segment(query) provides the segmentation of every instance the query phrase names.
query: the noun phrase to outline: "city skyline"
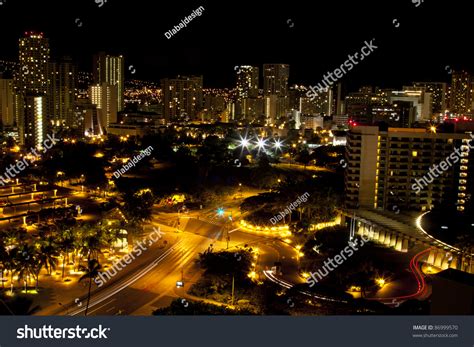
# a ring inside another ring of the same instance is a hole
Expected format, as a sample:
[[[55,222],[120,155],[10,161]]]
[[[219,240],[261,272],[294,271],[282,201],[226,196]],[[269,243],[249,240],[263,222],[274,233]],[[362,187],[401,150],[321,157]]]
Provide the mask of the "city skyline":
[[[381,14],[375,10],[382,5],[362,3],[350,4],[347,13],[340,14],[346,26],[351,28],[351,32],[339,36],[328,18],[321,18],[315,23],[297,10],[300,4],[295,4],[284,11],[273,9],[276,13],[268,17],[265,6],[243,4],[235,9],[237,19],[245,14],[257,20],[246,26],[226,22],[216,14],[222,9],[218,6],[202,4],[206,11],[189,27],[182,30],[169,41],[163,34],[187,13],[179,7],[167,7],[166,18],[157,22],[151,18],[161,15],[146,11],[146,5],[128,6],[126,2],[110,1],[99,7],[94,1],[69,4],[63,15],[52,18],[52,13],[38,3],[19,1],[15,3],[5,3],[0,14],[2,32],[10,33],[4,42],[4,59],[10,60],[15,58],[15,41],[23,32],[31,30],[42,31],[51,40],[52,56],[59,58],[64,55],[72,56],[82,71],[90,71],[92,55],[101,51],[114,55],[125,55],[127,77],[158,81],[163,78],[179,75],[205,75],[207,87],[225,87],[233,84],[235,77],[231,74],[235,65],[262,65],[266,63],[285,63],[292,66],[291,83],[315,84],[325,72],[333,69],[345,55],[372,36],[380,46],[380,51],[370,61],[358,67],[344,81],[350,92],[362,85],[369,84],[387,87],[396,83],[409,83],[413,80],[447,81],[450,77],[446,70],[464,68],[473,71],[472,63],[463,52],[453,48],[447,55],[435,54],[441,50],[436,44],[453,29],[449,27],[430,27],[430,32],[423,35],[425,27],[429,25],[428,21],[439,22],[440,13],[449,14],[449,8],[439,12],[436,4],[424,3],[422,10],[408,1],[404,3],[394,2],[384,5],[390,7],[395,3],[399,8],[392,14]],[[238,43],[230,41],[224,45],[214,44],[223,40],[212,35],[220,25],[233,37],[238,37],[238,31],[242,31],[248,42],[244,51],[252,51],[251,58],[236,48]],[[22,6],[25,20],[20,23],[13,20],[7,15],[9,7],[12,12],[18,6]],[[319,13],[333,13],[335,5],[325,4],[312,9]],[[129,17],[123,19],[124,25],[113,24],[112,19],[122,19],[118,14],[125,8],[130,12]],[[462,47],[461,38],[453,33],[450,37],[450,47]],[[456,11],[458,22],[457,31],[462,31],[464,11]],[[350,16],[350,6],[360,7],[356,16]],[[137,73],[132,76],[128,66],[133,66]],[[365,9],[379,15],[373,16],[360,10]],[[422,39],[413,41],[413,35],[422,35]],[[190,10],[198,7],[196,3],[189,3]],[[395,19],[400,23],[399,27],[392,23]],[[384,73],[374,73],[384,67]],[[264,31],[260,26],[269,27]],[[422,59],[429,54],[430,59]],[[80,46],[74,43],[85,42]],[[319,35],[323,28],[324,35]],[[59,12],[62,6],[58,3]]]

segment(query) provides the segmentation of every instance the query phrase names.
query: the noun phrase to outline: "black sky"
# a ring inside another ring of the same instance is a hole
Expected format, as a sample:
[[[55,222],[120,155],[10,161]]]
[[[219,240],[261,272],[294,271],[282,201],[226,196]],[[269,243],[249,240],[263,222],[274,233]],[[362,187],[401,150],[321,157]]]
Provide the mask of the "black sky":
[[[0,0],[0,22],[1,42],[0,59],[17,59],[17,41],[25,30],[43,31],[49,38],[53,57],[70,54],[83,70],[91,70],[91,55],[98,50],[123,54],[126,59],[126,69],[132,64],[136,70],[134,78],[152,80],[183,74],[204,74],[204,86],[231,87],[235,84],[234,66],[240,64],[290,63],[290,83],[318,84],[324,73],[333,70],[344,62],[348,55],[360,50],[366,40],[376,39],[377,51],[354,68],[343,80],[350,90],[364,84],[398,87],[415,80],[449,80],[446,66],[474,71],[474,60],[471,54],[471,12],[468,1],[444,1],[426,0],[418,7],[409,0],[349,1],[319,0],[267,1],[215,1],[205,0],[193,1],[109,0],[101,7],[93,0],[35,0]],[[201,5],[206,11],[170,39],[163,34]],[[393,23],[395,18],[400,24],[397,29]]]

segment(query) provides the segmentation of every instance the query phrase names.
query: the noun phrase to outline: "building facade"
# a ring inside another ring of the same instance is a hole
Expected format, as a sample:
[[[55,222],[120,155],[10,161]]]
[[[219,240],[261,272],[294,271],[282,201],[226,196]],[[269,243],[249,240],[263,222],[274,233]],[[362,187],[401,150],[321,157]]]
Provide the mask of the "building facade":
[[[113,86],[115,85],[117,90],[117,107],[118,113],[124,109],[124,81],[125,77],[124,62],[124,57],[121,55],[117,56],[109,55],[103,52],[100,52],[94,56],[93,63],[93,80],[95,84],[101,84],[106,83]]]
[[[175,120],[183,120],[187,119],[192,120],[198,119],[198,113],[202,110],[203,102],[203,76],[178,76],[177,78],[171,79],[166,78],[161,80],[161,84],[163,95],[163,115],[166,121]]]
[[[358,126],[351,129],[348,135],[345,159],[347,163],[345,174],[346,207],[351,208],[363,208],[391,210],[413,210],[422,211],[430,209],[441,204],[450,203],[457,206],[458,211],[464,210],[474,188],[472,177],[474,173],[473,160],[473,152],[469,145],[472,139],[469,133],[432,133],[424,129],[390,128],[386,131],[381,131],[377,126]],[[449,161],[451,165],[440,163]]]

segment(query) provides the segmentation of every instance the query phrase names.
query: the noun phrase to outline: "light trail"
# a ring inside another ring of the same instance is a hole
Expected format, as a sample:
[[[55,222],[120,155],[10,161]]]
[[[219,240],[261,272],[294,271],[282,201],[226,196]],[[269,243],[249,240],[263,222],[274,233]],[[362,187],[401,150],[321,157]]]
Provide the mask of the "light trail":
[[[134,283],[156,267],[157,265],[173,252],[178,245],[184,241],[180,240],[171,248],[162,254],[156,259],[144,268],[135,274],[130,278],[120,283],[115,284],[106,290],[106,291],[95,296],[95,298],[90,300],[89,309],[112,297],[113,296],[129,286]],[[69,315],[74,316],[79,314],[85,311],[85,307],[77,310],[70,313]]]
[[[266,277],[271,281],[287,289],[291,289],[294,285],[290,283],[280,279],[274,276],[273,272],[268,270],[264,270],[263,272]],[[314,298],[326,301],[345,303],[347,303],[347,301],[334,299],[329,297],[318,295],[308,292],[299,290],[298,292],[307,296],[310,296]]]
[[[419,264],[419,260],[425,253],[430,251],[432,249],[429,248],[415,255],[410,261],[410,269],[414,276],[417,282],[418,287],[415,293],[407,295],[395,297],[381,298],[365,298],[368,300],[373,300],[382,302],[388,300],[392,301],[391,303],[396,304],[393,301],[400,300],[404,300],[416,297],[423,293],[426,288],[426,282],[424,278],[425,276],[418,266]]]

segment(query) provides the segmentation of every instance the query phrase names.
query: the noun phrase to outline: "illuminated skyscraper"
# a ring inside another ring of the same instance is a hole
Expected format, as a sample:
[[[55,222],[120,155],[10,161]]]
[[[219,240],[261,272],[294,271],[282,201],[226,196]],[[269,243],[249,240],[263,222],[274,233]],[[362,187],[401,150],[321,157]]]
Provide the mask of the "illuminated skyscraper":
[[[43,37],[43,33],[26,32],[24,37],[19,39],[19,68],[17,78],[17,82],[18,92],[25,94],[29,93],[40,94],[46,94],[48,87],[48,64],[50,57],[49,40]]]
[[[163,114],[166,121],[173,119],[188,119],[192,120],[197,118],[198,114],[202,109],[203,101],[203,80],[202,76],[178,76],[177,78],[173,79],[166,78],[161,80],[161,85],[163,93]]]
[[[17,73],[15,82],[16,92],[15,100],[16,108],[15,117],[17,118],[19,127],[20,143],[30,146],[42,146],[43,139],[48,131],[48,119],[47,115],[48,105],[48,101],[46,96],[48,92],[48,66],[50,55],[49,43],[48,39],[44,37],[42,33],[26,32],[24,37],[19,39],[19,67]]]
[[[97,109],[99,134],[103,134],[107,132],[107,128],[109,127],[111,123],[117,123],[117,85],[112,85],[105,83],[90,86],[89,91],[90,99],[92,104],[96,106]]]
[[[46,118],[46,97],[43,95],[33,95],[29,94],[24,98],[25,102],[24,107],[25,107],[24,114],[20,127],[21,131],[20,134],[23,138],[23,144],[28,147],[42,148],[43,142],[47,135],[47,125],[45,122]]]
[[[16,123],[14,115],[15,115],[14,104],[15,99],[14,92],[13,80],[8,78],[4,78],[0,77],[0,118],[2,126],[12,126]]]
[[[49,103],[49,120],[53,127],[73,127],[74,123],[75,80],[76,76],[76,68],[71,59],[67,58],[59,62],[49,63],[49,91],[48,95]]]
[[[446,83],[440,82],[415,82],[414,85],[415,87],[424,88],[425,93],[431,93],[431,97],[432,111],[434,113],[444,113],[447,107],[446,103],[447,87]]]
[[[453,71],[452,76],[451,88],[450,103],[450,112],[462,114],[465,113],[470,113],[471,101],[472,96],[471,83],[471,76],[465,71]]]
[[[264,82],[264,95],[276,95],[279,97],[286,97],[288,94],[289,64],[264,64],[264,76],[263,74]]]
[[[124,60],[123,56],[115,56],[107,55],[103,52],[102,52],[94,56],[93,65],[93,73],[94,83],[97,84],[107,83],[110,85],[117,85],[117,109],[120,113],[124,108]]]
[[[239,99],[248,98],[258,98],[259,78],[259,68],[252,66],[240,66],[236,73],[237,79],[237,96]]]

